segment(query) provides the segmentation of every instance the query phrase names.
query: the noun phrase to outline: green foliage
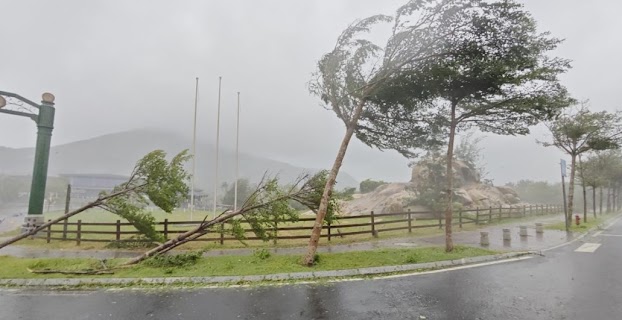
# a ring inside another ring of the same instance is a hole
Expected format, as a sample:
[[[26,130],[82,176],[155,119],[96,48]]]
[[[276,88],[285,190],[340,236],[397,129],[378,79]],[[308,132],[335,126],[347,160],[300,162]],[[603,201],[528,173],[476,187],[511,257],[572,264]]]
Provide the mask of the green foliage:
[[[483,137],[474,137],[473,131],[466,134],[460,137],[459,142],[456,146],[454,152],[454,159],[463,161],[467,166],[479,175],[480,179],[483,179],[486,175],[486,170],[482,162],[482,148],[480,147],[480,143],[483,139]]]
[[[150,240],[160,242],[165,240],[163,235],[154,229],[155,219],[150,213],[144,210],[150,202],[168,213],[172,212],[187,196],[189,189],[186,183],[189,177],[183,166],[189,158],[186,151],[179,153],[169,163],[166,159],[166,153],[161,150],[155,150],[138,161],[130,178],[127,182],[115,187],[110,193],[102,192],[100,197],[112,194],[119,194],[116,196],[108,199],[98,206],[118,215],[134,225],[134,227]]]
[[[565,113],[547,125],[551,133],[551,141],[541,142],[544,146],[553,146],[572,156],[577,156],[586,152],[593,151],[599,151],[619,148],[621,142],[622,128],[622,113],[618,112],[614,113],[610,113],[605,111],[599,112],[591,112],[584,103],[576,109]]]
[[[424,206],[434,211],[439,211],[445,209],[447,204],[446,197],[446,163],[445,158],[441,156],[438,152],[430,152],[416,164],[419,168],[418,179],[414,183],[412,189],[416,195],[415,204]]]
[[[368,179],[367,179],[361,182],[359,188],[361,193],[368,193],[373,191],[377,189],[379,186],[387,184],[386,182],[379,180],[379,181]]]
[[[159,255],[149,259],[145,260],[142,264],[150,267],[157,268],[179,268],[188,267],[194,265],[198,263],[202,257],[203,251],[197,251],[193,252],[173,255]]]
[[[506,135],[529,134],[529,127],[539,122],[552,119],[573,101],[564,87],[558,83],[558,75],[569,69],[569,62],[563,59],[547,57],[548,52],[554,50],[561,41],[537,30],[535,20],[514,1],[501,1],[489,4],[475,0],[474,6],[482,9],[463,11],[460,15],[464,27],[445,37],[448,53],[425,61],[418,68],[414,68],[396,77],[373,97],[373,103],[390,106],[405,117],[400,122],[422,121],[428,117],[420,110],[436,109],[436,117],[431,117],[437,125],[445,127],[446,133],[452,125],[462,130],[475,127],[483,131]]]
[[[271,257],[271,255],[270,251],[264,248],[260,249],[257,249],[253,251],[253,256],[259,260],[265,260]]]
[[[314,175],[305,182],[301,189],[302,192],[298,195],[294,196],[292,199],[304,205],[315,213],[318,214],[319,206],[328,177],[328,170],[322,170]],[[340,210],[339,203],[332,193],[331,193],[324,221],[325,223],[332,222],[335,216]]]
[[[417,111],[420,117],[410,117],[412,111],[397,107],[383,99],[396,93],[392,91],[395,80],[422,68],[427,61],[445,57],[457,49],[447,40],[451,35],[469,33],[472,29],[468,23],[470,16],[482,10],[483,2],[475,0],[412,0],[397,9],[393,16],[376,15],[357,21],[344,30],[338,39],[335,48],[320,59],[315,77],[310,84],[310,91],[321,98],[327,108],[335,112],[336,116],[349,128],[355,128],[356,137],[369,146],[381,149],[394,149],[409,157],[415,154],[414,149],[442,144],[444,132],[434,111],[422,104],[418,105]],[[378,25],[392,26],[389,36],[384,43],[370,41],[365,35]],[[410,121],[403,121],[407,116]]]
[[[278,179],[274,178],[261,184],[257,192],[254,192],[245,202],[244,207],[251,207],[263,204],[261,207],[255,209],[248,213],[243,214],[244,220],[248,222],[255,235],[265,241],[272,239],[276,236],[276,228],[279,221],[286,220],[296,221],[298,218],[298,212],[288,204],[287,191],[278,186]]]
[[[164,211],[170,213],[187,197],[189,190],[187,183],[189,176],[184,167],[185,162],[191,158],[186,149],[178,154],[169,162],[165,161],[166,153],[161,150],[157,150],[150,153],[138,162],[134,170],[133,176],[139,180],[139,183],[146,183],[146,190],[144,191],[146,195],[152,203]]]

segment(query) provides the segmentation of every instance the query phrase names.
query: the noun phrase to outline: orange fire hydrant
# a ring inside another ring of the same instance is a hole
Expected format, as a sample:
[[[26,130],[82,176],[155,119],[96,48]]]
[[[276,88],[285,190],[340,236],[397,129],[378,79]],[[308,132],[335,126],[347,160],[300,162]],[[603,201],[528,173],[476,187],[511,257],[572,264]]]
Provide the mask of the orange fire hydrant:
[[[579,215],[575,215],[575,222],[578,227],[580,225],[580,221],[581,219]]]

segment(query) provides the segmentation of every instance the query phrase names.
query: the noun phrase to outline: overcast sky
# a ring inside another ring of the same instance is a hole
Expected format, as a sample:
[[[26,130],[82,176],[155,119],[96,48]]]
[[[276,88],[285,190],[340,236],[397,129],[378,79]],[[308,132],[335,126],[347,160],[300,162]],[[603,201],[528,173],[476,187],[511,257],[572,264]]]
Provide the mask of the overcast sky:
[[[319,98],[309,95],[306,85],[320,56],[332,48],[337,36],[353,20],[378,13],[390,14],[406,0],[329,0],[303,1],[279,0],[163,1],[2,0],[0,23],[0,90],[16,92],[37,101],[43,91],[56,94],[57,116],[53,140],[55,145],[120,131],[154,127],[191,136],[195,77],[200,77],[199,130],[200,139],[215,140],[215,131],[218,76],[223,76],[222,121],[221,143],[232,149],[234,141],[236,91],[242,95],[241,147],[243,151],[289,162],[294,165],[317,168],[330,167],[344,131],[343,125],[332,113],[320,107]],[[595,110],[614,110],[618,108],[622,50],[619,34],[622,24],[619,14],[622,4],[612,0],[525,0],[526,8],[531,11],[539,23],[540,28],[566,40],[555,54],[573,60],[573,69],[563,77],[563,82],[577,99],[590,99]],[[560,152],[537,145],[535,141],[542,138],[544,130],[536,128],[530,137],[487,137],[482,144],[490,176],[498,185],[521,178],[557,181]],[[373,150],[355,141],[347,154],[344,169],[358,179],[377,178],[393,181],[409,180],[408,161],[394,152]],[[19,147],[34,147],[35,129],[30,120],[0,114],[0,146]]]

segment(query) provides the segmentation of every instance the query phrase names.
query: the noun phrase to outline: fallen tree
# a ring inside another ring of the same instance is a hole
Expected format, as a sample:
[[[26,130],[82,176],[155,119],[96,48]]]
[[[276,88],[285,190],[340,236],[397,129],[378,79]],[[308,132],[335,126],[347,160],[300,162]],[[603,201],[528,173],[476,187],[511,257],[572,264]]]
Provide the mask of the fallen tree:
[[[116,187],[110,192],[102,192],[97,199],[77,209],[22,233],[1,243],[0,249],[23,239],[33,236],[52,225],[65,220],[78,214],[93,208],[100,208],[118,215],[134,225],[134,227],[154,242],[160,242],[164,239],[155,229],[153,216],[144,210],[148,203],[152,203],[168,213],[172,212],[185,197],[188,193],[186,182],[188,175],[182,167],[189,157],[186,151],[179,153],[169,163],[166,159],[166,153],[161,150],[154,150],[138,161],[128,181]]]
[[[252,194],[248,197],[240,209],[236,211],[225,211],[215,218],[211,220],[204,219],[198,226],[167,241],[124,263],[125,266],[136,264],[149,258],[163,254],[186,243],[194,240],[208,233],[216,228],[221,228],[226,232],[232,234],[242,242],[244,238],[244,230],[241,225],[242,221],[250,224],[253,231],[260,238],[267,240],[272,236],[268,232],[272,229],[274,221],[297,218],[297,211],[289,203],[289,199],[300,203],[317,212],[327,177],[327,172],[323,171],[313,176],[306,175],[299,178],[292,186],[285,188],[279,186],[277,178],[268,179],[264,177]],[[331,199],[327,219],[330,219],[337,209],[337,202]]]

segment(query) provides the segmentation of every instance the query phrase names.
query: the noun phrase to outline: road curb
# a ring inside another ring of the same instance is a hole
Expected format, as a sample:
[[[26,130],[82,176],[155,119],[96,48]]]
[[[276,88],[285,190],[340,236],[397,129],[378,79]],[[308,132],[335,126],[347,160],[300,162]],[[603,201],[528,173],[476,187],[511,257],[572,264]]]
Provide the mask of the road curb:
[[[220,285],[246,283],[271,282],[305,280],[316,280],[334,278],[369,276],[421,270],[441,269],[509,259],[532,254],[531,252],[511,252],[499,254],[425,263],[390,266],[374,267],[352,269],[289,273],[283,273],[264,275],[232,276],[194,277],[122,278],[60,278],[38,279],[0,279],[0,286],[9,287],[68,287],[87,286],[166,285]]]

